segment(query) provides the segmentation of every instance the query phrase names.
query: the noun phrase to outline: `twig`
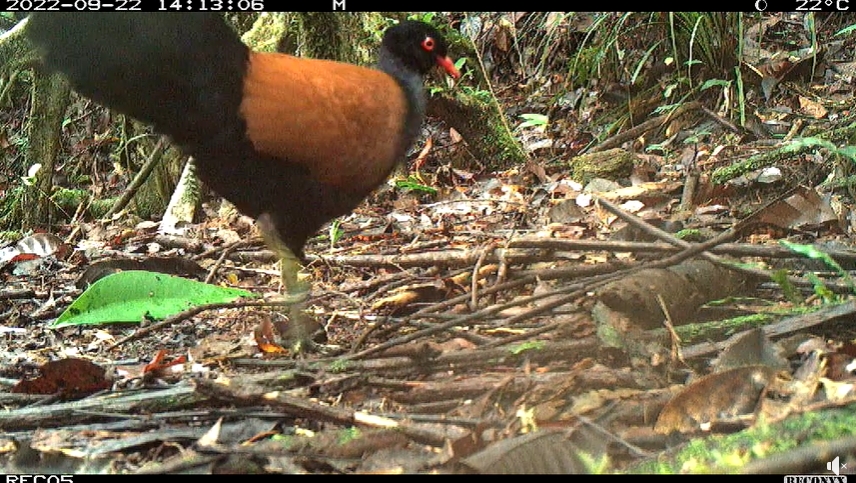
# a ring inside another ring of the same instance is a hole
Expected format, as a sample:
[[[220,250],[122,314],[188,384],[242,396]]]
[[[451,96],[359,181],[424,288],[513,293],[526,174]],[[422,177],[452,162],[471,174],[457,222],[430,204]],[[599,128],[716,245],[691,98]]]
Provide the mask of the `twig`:
[[[227,256],[239,246],[244,243],[243,239],[230,244],[225,247],[223,247],[221,255],[215,263],[211,268],[204,282],[207,284],[211,282],[216,274],[217,270],[221,267]]]
[[[679,361],[686,366],[686,363],[680,350],[681,339],[674,327],[671,315],[668,309],[668,305],[661,294],[657,293],[656,297],[657,301],[665,317],[664,322],[665,327],[670,336],[672,363]]]
[[[471,307],[474,311],[478,306],[478,283],[480,279],[479,274],[481,268],[488,254],[493,252],[497,246],[496,242],[491,242],[482,249],[479,257],[475,264],[472,272],[471,289]]]
[[[121,196],[104,216],[105,218],[109,218],[123,209],[131,200],[139,189],[146,181],[157,164],[161,160],[164,149],[164,138],[160,137],[157,143],[150,154],[148,159],[141,169]]]
[[[659,128],[673,119],[678,117],[692,110],[696,110],[700,107],[700,103],[696,102],[690,102],[675,109],[669,113],[648,120],[638,125],[609,138],[588,151],[589,153],[600,152],[619,146],[625,141],[636,138],[650,130]]]
[[[262,301],[242,301],[236,302],[207,304],[194,307],[169,317],[161,321],[139,329],[132,334],[120,340],[108,347],[108,350],[112,350],[128,342],[134,341],[147,335],[152,332],[174,324],[194,316],[204,311],[228,308],[260,307],[281,306],[289,306],[301,301],[305,298],[306,294],[302,293],[297,296],[285,296],[282,300]]]

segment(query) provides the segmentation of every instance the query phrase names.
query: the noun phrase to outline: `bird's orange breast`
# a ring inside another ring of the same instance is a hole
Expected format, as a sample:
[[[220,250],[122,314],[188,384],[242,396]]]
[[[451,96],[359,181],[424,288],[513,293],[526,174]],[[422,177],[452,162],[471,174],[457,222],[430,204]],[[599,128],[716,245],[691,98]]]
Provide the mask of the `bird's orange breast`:
[[[373,189],[386,177],[403,152],[401,139],[408,106],[403,90],[393,78],[380,71],[348,64],[322,60],[304,59],[282,54],[252,53],[243,88],[243,99],[240,112],[246,122],[248,138],[259,152],[306,166],[316,180],[345,190],[360,193]]]

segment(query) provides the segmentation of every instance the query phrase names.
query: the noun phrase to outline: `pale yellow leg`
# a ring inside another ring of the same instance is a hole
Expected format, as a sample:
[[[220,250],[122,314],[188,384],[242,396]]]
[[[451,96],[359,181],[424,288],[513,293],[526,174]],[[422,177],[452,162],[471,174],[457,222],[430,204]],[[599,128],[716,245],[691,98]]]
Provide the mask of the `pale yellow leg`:
[[[299,276],[302,266],[297,258],[291,250],[287,249],[287,253],[280,253],[281,259],[281,273],[283,283],[290,298],[299,298],[300,300],[289,307],[289,324],[287,334],[283,334],[291,343],[295,352],[301,352],[314,347],[311,337],[319,327],[316,320],[306,313],[306,300],[310,287],[310,283],[304,280],[300,280]]]
[[[281,279],[289,299],[296,301],[288,307],[289,322],[287,332],[281,335],[291,343],[295,352],[301,352],[314,347],[310,337],[318,327],[317,322],[305,312],[306,306],[306,300],[310,287],[310,283],[299,278],[302,267],[298,258],[281,240],[268,214],[263,214],[258,219],[258,224],[266,244],[281,258]]]

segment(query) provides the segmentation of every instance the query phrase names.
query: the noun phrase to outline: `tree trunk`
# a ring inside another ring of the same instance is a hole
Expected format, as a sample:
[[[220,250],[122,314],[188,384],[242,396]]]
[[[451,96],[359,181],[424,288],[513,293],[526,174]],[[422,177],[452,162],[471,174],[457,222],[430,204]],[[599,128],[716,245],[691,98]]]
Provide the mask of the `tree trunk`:
[[[362,49],[362,56],[359,46],[364,45],[365,37],[364,30],[365,20],[369,14],[358,13],[326,12],[306,12],[298,14],[301,23],[302,45],[303,46],[301,54],[306,57],[334,60],[356,64],[366,64],[365,49]]]
[[[50,220],[50,195],[52,191],[55,160],[59,151],[62,125],[66,109],[69,103],[70,87],[66,79],[60,74],[46,74],[36,71],[34,75],[32,106],[28,128],[29,143],[26,152],[26,159],[29,166],[39,163],[42,166],[37,175],[36,180],[23,201],[24,215],[22,226],[27,229],[48,224]]]

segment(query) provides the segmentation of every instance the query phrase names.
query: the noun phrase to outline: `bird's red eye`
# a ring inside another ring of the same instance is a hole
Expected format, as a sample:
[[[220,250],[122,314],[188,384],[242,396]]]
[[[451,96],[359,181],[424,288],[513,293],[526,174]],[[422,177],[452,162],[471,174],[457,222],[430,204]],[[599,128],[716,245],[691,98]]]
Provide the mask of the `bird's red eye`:
[[[433,50],[435,46],[435,42],[433,38],[431,37],[427,37],[423,40],[422,44],[422,48],[426,51],[429,52],[433,51]]]

